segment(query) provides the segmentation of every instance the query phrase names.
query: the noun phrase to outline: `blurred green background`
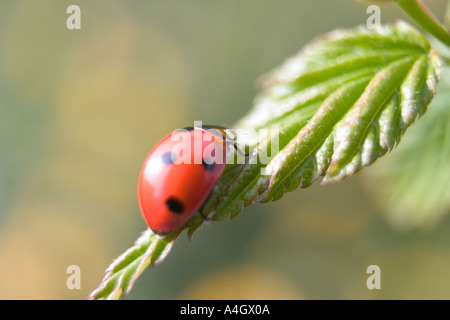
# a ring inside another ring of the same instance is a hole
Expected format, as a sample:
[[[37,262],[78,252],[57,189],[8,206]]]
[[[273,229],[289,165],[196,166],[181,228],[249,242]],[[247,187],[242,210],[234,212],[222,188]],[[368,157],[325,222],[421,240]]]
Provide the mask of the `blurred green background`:
[[[139,211],[136,196],[137,177],[144,158],[155,143],[174,128],[192,125],[194,120],[226,126],[231,125],[248,111],[256,91],[254,84],[257,77],[277,66],[315,36],[336,28],[346,28],[365,23],[367,5],[351,0],[228,0],[76,1],[81,8],[82,29],[71,31],[66,28],[66,8],[75,1],[21,1],[0,2],[0,299],[85,299],[98,284],[111,260],[128,248],[146,227]],[[385,214],[367,185],[371,183],[367,170],[343,182],[321,187],[318,182],[310,188],[289,193],[275,203],[249,206],[235,220],[201,226],[190,243],[183,233],[165,260],[155,268],[145,270],[128,299],[371,299],[450,298],[450,220],[445,218],[433,229],[401,232],[384,219]],[[81,267],[81,291],[66,288],[66,267],[73,264]],[[368,290],[366,268],[373,263],[381,267],[381,290]],[[381,6],[382,24],[399,18],[409,20],[395,5]],[[442,18],[446,1],[427,1],[431,10]]]

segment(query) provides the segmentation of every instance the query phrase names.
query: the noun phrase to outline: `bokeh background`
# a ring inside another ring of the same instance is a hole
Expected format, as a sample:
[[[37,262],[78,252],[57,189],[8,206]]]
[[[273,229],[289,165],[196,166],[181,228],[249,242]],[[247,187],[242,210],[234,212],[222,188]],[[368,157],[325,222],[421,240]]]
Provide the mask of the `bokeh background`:
[[[99,283],[112,259],[128,248],[146,227],[139,211],[136,195],[137,178],[144,158],[155,143],[174,128],[192,125],[194,120],[226,126],[231,125],[249,110],[256,92],[255,79],[278,65],[315,36],[339,27],[347,28],[365,23],[367,5],[351,0],[250,0],[78,1],[19,0],[0,2],[0,299],[85,299]],[[146,270],[127,299],[411,299],[450,299],[450,220],[445,218],[431,228],[402,231],[387,221],[385,209],[378,204],[370,175],[373,166],[343,182],[325,186],[318,183],[307,189],[299,189],[270,204],[249,206],[235,219],[201,227],[190,243],[183,233],[165,260],[155,268]],[[67,8],[71,3],[81,6],[82,30],[66,29]],[[66,286],[66,267],[73,264],[81,267],[81,290],[69,290]],[[381,267],[381,290],[368,290],[366,268],[373,263]],[[395,5],[381,6],[382,23],[407,18]],[[427,1],[431,10],[442,19],[446,1]]]

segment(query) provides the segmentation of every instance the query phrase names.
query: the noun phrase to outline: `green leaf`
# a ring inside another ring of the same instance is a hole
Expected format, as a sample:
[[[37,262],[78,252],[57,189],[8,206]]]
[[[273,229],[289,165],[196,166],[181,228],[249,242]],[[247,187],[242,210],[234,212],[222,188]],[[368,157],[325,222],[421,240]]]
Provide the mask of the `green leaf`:
[[[349,30],[337,30],[316,39],[277,69],[261,79],[262,92],[256,97],[254,108],[234,126],[239,137],[243,137],[243,144],[252,151],[244,164],[229,164],[214,191],[202,208],[202,213],[215,221],[236,217],[244,207],[256,202],[265,202],[277,200],[285,193],[300,187],[308,187],[320,177],[324,177],[323,183],[340,180],[354,174],[364,166],[369,165],[396,146],[405,130],[425,111],[435,92],[441,62],[422,34],[405,23],[401,22],[374,30],[361,27]],[[186,226],[164,237],[158,237],[148,230],[139,241],[112,264],[99,288],[92,294],[91,298],[119,298],[122,292],[128,292],[136,279],[146,266],[160,260],[168,251],[175,238],[186,228],[190,238],[204,220],[197,214]]]
[[[302,187],[307,187],[323,175],[323,183],[341,180],[357,172],[394,148],[407,128],[425,111],[435,92],[441,62],[422,34],[405,23],[399,23],[372,30],[361,27],[350,30],[336,30],[315,40],[273,72],[262,78],[263,90],[255,100],[255,106],[245,118],[238,122],[237,128],[246,129],[279,128],[279,137],[274,137],[277,141],[269,141],[271,137],[254,145],[263,150],[273,142],[277,142],[280,150],[265,167],[260,161],[255,165],[246,165],[217,197],[221,200],[212,210],[215,219],[232,218],[245,206],[255,201],[264,202],[277,200],[286,192]],[[261,169],[265,170],[266,175],[261,175]]]
[[[128,294],[132,288],[136,280],[149,264],[153,266],[165,257],[170,250],[174,240],[179,234],[181,230],[173,232],[163,237],[158,236],[148,229],[138,238],[134,245],[113,261],[106,271],[104,278],[98,288],[92,292],[89,298],[97,300],[101,299],[110,300],[118,300],[123,293]]]
[[[395,227],[402,230],[408,230],[414,228],[428,228],[434,226],[446,214],[450,213],[450,114],[449,110],[450,92],[450,70],[447,66],[443,73],[443,80],[438,87],[438,94],[431,104],[426,116],[406,134],[402,143],[394,153],[375,166],[369,173],[368,186],[380,204],[387,219]]]

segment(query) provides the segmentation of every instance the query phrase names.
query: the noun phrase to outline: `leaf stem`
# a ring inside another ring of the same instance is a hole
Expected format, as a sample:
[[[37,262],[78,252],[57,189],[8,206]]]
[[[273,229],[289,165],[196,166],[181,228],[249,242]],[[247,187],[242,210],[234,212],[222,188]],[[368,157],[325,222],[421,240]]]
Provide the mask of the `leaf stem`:
[[[436,20],[428,10],[421,0],[396,0],[397,4],[418,24],[428,32],[448,46],[450,46],[450,35],[446,29]]]

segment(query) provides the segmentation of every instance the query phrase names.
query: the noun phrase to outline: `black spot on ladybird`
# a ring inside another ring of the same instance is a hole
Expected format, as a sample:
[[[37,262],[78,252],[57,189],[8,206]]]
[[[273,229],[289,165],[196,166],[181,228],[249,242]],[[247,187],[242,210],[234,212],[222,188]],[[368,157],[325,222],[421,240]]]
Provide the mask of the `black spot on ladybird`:
[[[205,162],[205,159],[203,159],[202,162],[202,164],[207,171],[213,171],[215,167],[215,163],[214,162],[210,163]],[[207,162],[212,162],[210,161],[212,160],[208,159],[209,161]]]
[[[176,157],[171,152],[167,152],[162,155],[162,162],[165,164],[173,164]]]
[[[183,212],[184,210],[184,206],[182,202],[176,198],[172,197],[170,197],[166,200],[165,204],[169,211],[173,212],[171,213],[179,214]]]

